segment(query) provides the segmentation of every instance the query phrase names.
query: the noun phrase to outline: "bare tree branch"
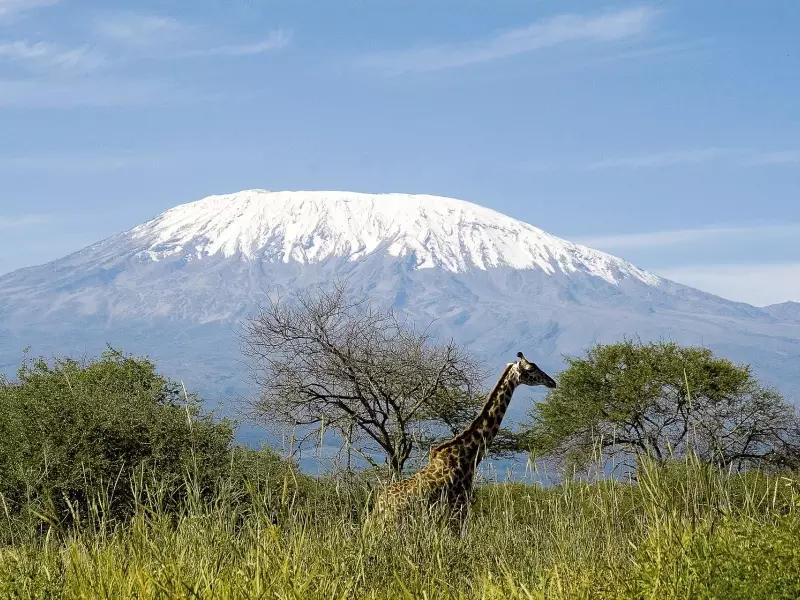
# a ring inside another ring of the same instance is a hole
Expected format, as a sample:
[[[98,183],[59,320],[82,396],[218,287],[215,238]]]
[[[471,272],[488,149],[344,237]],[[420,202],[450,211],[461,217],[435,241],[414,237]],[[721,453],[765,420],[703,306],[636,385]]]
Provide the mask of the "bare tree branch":
[[[375,451],[383,454],[393,473],[398,476],[412,454],[426,452],[425,443],[434,443],[457,432],[471,420],[479,407],[474,393],[480,386],[485,374],[473,356],[454,342],[439,343],[425,329],[419,330],[411,323],[399,320],[391,310],[377,310],[367,298],[350,299],[345,285],[336,282],[330,289],[319,288],[315,294],[301,293],[289,300],[274,296],[259,307],[257,316],[248,320],[242,340],[245,355],[252,362],[254,379],[261,391],[259,398],[251,404],[252,414],[262,420],[278,423],[315,425],[323,422],[351,444],[363,457]]]

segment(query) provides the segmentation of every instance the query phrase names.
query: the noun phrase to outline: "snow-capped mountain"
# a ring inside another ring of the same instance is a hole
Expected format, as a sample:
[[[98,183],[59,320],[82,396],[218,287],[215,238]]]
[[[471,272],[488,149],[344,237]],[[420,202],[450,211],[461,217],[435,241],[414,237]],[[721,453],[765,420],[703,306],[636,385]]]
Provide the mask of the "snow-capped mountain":
[[[234,194],[214,196],[173,208],[151,221],[131,230],[133,240],[145,247],[141,255],[152,260],[181,256],[188,260],[217,255],[228,257],[239,255],[244,258],[309,264],[333,257],[344,257],[352,261],[380,251],[395,257],[414,256],[414,269],[435,268],[455,272],[504,266],[516,269],[540,269],[546,273],[582,271],[614,283],[620,278],[634,277],[645,283],[658,285],[658,278],[612,256],[571,243],[490,209],[460,200],[426,195],[325,192],[269,192],[262,190],[252,190]]]
[[[272,192],[253,190],[207,198],[173,208],[147,222],[50,263],[0,276],[0,368],[11,369],[19,363],[24,346],[31,345],[34,354],[100,352],[107,341],[122,350],[150,355],[166,371],[205,393],[211,403],[245,387],[244,371],[234,333],[237,324],[253,312],[267,290],[296,291],[335,277],[348,279],[354,294],[369,293],[374,300],[403,312],[423,323],[433,322],[433,332],[463,341],[491,364],[500,367],[521,350],[552,372],[562,367],[564,354],[578,354],[595,342],[612,342],[624,337],[667,338],[686,344],[702,344],[737,362],[749,362],[761,378],[794,399],[800,384],[800,321],[793,310],[768,310],[730,301],[660,278],[616,257],[562,240],[533,226],[469,202],[426,195],[385,194],[377,195],[342,192]],[[522,415],[529,405],[524,399],[513,404],[511,414]]]

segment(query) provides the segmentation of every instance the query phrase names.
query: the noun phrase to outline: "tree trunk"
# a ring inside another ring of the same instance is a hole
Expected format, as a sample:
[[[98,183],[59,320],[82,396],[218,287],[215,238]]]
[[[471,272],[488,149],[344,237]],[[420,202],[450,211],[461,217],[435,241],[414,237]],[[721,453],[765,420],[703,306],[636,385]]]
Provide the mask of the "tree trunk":
[[[411,454],[412,449],[411,445],[400,450],[394,450],[388,454],[388,462],[390,469],[390,476],[392,481],[396,481],[402,479],[403,470],[406,463]]]
[[[392,481],[397,481],[401,479],[403,470],[404,462],[396,453],[392,453],[389,457],[390,476]]]

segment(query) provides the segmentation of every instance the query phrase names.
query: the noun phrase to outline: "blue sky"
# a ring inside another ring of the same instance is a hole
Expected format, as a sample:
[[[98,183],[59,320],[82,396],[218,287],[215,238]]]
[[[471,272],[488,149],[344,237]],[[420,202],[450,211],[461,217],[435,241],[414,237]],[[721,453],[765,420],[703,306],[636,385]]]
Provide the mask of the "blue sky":
[[[728,297],[761,305],[800,297],[800,1],[723,0],[648,2],[456,0],[249,0],[121,3],[73,0],[0,0],[0,272],[49,260],[148,219],[175,204],[245,188],[316,189],[443,194],[483,204],[562,236],[624,257],[655,272]]]

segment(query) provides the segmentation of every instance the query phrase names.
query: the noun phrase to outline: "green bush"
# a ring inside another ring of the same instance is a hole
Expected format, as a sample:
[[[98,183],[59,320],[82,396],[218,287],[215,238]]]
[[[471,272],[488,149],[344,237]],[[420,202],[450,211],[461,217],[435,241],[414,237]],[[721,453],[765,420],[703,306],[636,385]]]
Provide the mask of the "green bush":
[[[214,422],[209,414],[203,414],[197,395],[185,393],[181,383],[172,381],[157,373],[151,361],[108,350],[98,360],[81,362],[68,358],[57,358],[49,365],[44,359],[26,360],[18,370],[18,381],[0,380],[0,490],[7,515],[35,515],[51,525],[68,526],[101,510],[106,519],[127,517],[144,485],[157,479],[163,494],[160,502],[175,504],[187,490],[187,479],[196,493],[212,494],[215,483],[228,467],[233,428],[229,421]]]
[[[533,454],[563,467],[568,472],[596,465],[598,455],[615,463],[621,472],[634,471],[641,457],[651,457],[663,465],[672,459],[693,455],[705,462],[736,470],[753,468],[770,469],[796,466],[800,455],[800,423],[795,408],[774,390],[759,383],[747,365],[737,365],[703,347],[683,347],[673,343],[624,341],[608,345],[598,344],[588,350],[584,357],[567,359],[568,368],[558,375],[558,387],[549,391],[545,399],[531,409],[532,427],[526,436]]]

